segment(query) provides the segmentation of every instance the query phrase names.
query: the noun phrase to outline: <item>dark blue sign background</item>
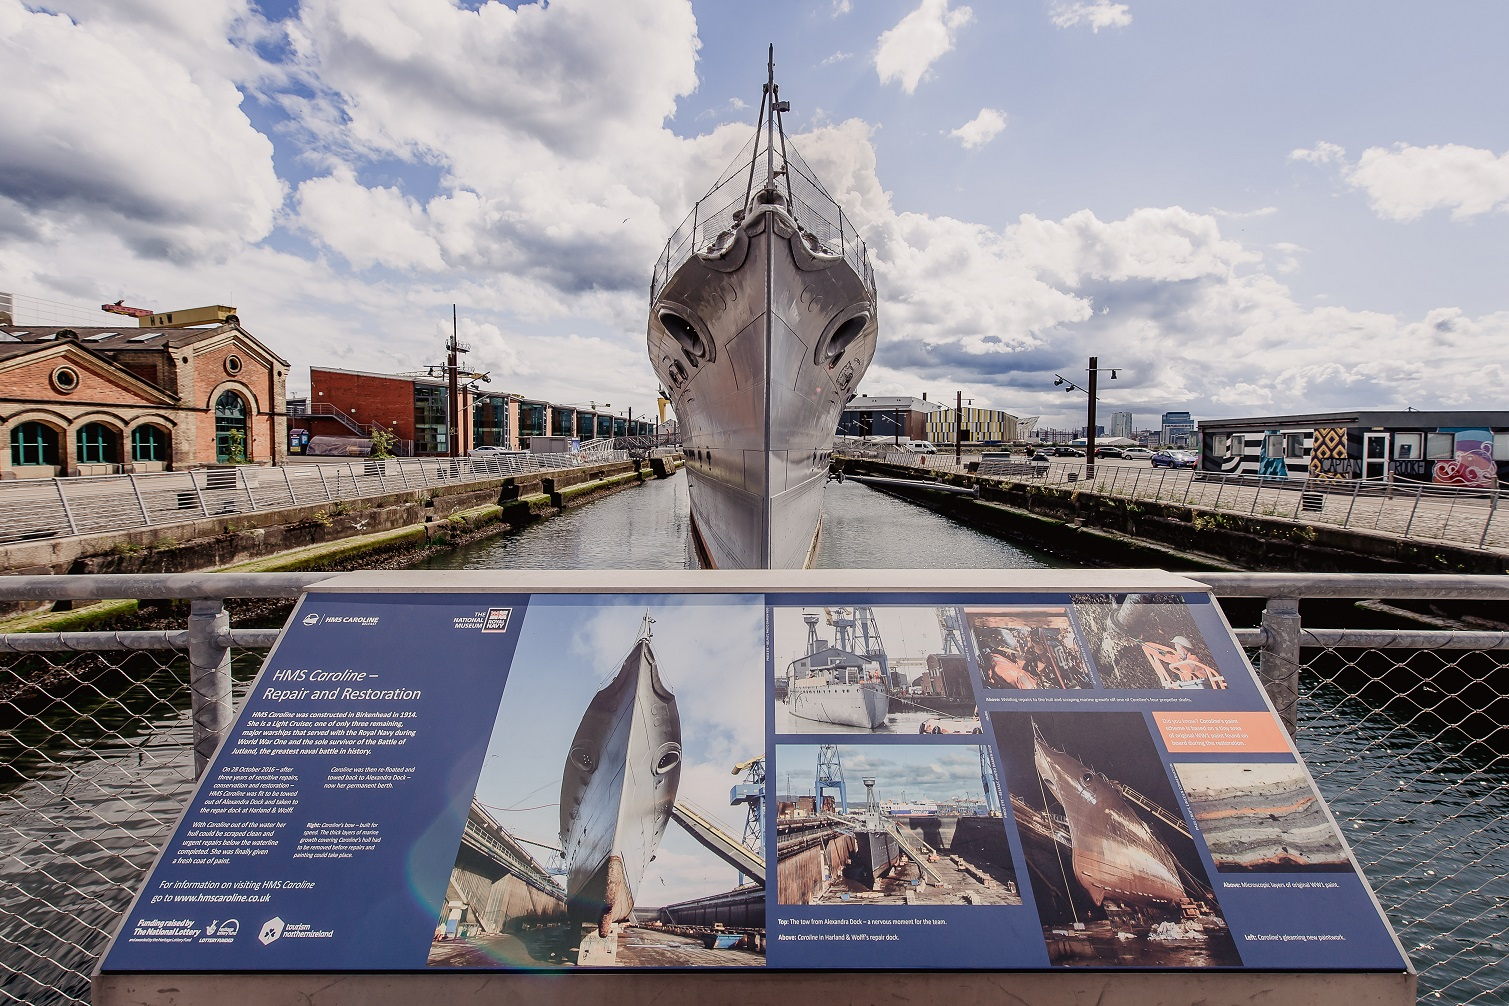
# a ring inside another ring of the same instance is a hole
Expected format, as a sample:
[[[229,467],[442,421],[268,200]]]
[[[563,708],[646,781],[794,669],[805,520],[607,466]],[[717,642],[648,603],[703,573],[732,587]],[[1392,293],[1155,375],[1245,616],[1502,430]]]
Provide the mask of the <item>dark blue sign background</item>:
[[[527,596],[492,595],[418,595],[312,595],[297,609],[285,636],[247,697],[237,723],[112,948],[104,968],[113,971],[423,969],[527,604]],[[369,756],[236,754],[257,747],[257,740],[242,741],[258,713],[331,711],[406,713],[414,735],[405,744],[374,746]],[[248,820],[281,822],[275,847],[256,857],[232,856],[226,865],[175,865],[196,822]],[[289,768],[298,776],[298,805],[287,815],[205,813],[203,805],[218,781],[232,778],[273,779]],[[293,858],[304,828],[309,821],[374,826],[380,838],[374,849],[343,858]],[[327,789],[333,767],[364,770],[412,766],[412,776],[385,789]],[[326,700],[283,696],[323,688],[421,693],[418,699]],[[328,684],[310,679],[313,671],[367,673],[367,679]],[[507,631],[483,631],[489,610],[511,608]],[[266,942],[258,938],[275,919],[279,936]],[[299,937],[301,930],[331,937]],[[184,922],[187,926],[145,925]]]

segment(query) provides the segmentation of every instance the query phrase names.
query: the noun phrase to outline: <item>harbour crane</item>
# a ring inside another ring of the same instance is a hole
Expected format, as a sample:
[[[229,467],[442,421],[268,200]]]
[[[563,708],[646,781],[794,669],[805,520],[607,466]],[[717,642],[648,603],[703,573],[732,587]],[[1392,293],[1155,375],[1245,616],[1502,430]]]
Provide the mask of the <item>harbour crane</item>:
[[[816,773],[814,813],[821,815],[825,789],[836,789],[839,797],[839,810],[841,814],[848,814],[848,808],[846,792],[838,746],[829,744],[820,746]]]

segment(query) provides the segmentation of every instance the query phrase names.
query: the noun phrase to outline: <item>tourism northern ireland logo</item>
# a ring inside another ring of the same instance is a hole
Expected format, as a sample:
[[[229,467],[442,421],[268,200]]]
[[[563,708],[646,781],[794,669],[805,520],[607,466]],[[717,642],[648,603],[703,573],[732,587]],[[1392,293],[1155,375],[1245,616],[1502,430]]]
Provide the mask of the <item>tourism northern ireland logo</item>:
[[[453,629],[478,629],[487,633],[507,633],[511,619],[512,609],[505,607],[494,607],[468,614],[453,617]]]

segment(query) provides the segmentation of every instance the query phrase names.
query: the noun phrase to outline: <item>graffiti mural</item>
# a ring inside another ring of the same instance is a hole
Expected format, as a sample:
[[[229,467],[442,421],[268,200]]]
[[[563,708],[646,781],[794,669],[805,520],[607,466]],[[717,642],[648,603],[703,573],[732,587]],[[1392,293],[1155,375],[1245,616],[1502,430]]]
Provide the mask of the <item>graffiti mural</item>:
[[[1314,429],[1312,450],[1310,455],[1309,476],[1315,480],[1334,481],[1352,477],[1355,470],[1354,463],[1348,456],[1348,432],[1346,427],[1323,427]]]
[[[1283,438],[1277,430],[1266,430],[1263,437],[1258,474],[1265,477],[1287,478],[1289,474],[1283,454]]]
[[[1497,481],[1497,467],[1493,459],[1493,437],[1488,429],[1441,429],[1440,433],[1455,433],[1455,456],[1451,460],[1435,460],[1433,468],[1433,481],[1438,484],[1483,488],[1493,488]]]

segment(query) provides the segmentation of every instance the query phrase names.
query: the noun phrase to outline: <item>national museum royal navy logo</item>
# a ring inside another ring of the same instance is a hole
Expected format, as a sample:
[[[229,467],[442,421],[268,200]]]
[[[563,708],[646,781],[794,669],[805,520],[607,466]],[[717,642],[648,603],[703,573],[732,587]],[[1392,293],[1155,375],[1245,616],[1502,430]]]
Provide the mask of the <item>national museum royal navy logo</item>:
[[[478,610],[471,614],[455,616],[452,621],[454,629],[468,630],[479,629],[483,632],[492,633],[507,633],[511,618],[512,608],[497,607],[483,610]]]

